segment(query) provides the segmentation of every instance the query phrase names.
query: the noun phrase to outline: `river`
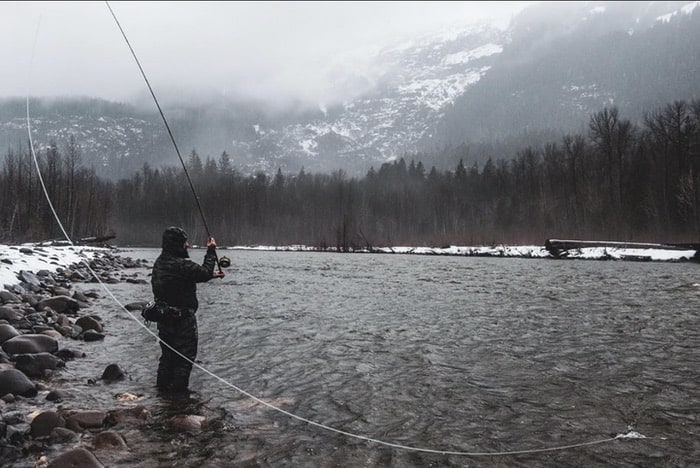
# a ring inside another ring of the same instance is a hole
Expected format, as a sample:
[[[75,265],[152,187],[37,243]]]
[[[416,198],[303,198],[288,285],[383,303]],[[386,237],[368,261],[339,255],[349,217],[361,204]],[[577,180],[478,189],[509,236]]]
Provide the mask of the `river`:
[[[194,368],[190,384],[196,392],[195,407],[215,422],[198,435],[181,435],[164,427],[149,436],[150,457],[133,460],[137,466],[288,466],[292,467],[563,466],[690,466],[700,459],[700,313],[700,271],[695,263],[631,262],[404,255],[289,252],[221,251],[233,260],[225,278],[199,285],[199,363],[206,371]],[[159,350],[155,339],[102,291],[101,316],[108,315],[106,344],[90,364],[119,362],[130,378],[113,390],[142,394],[145,403],[171,411],[152,394]],[[107,286],[121,303],[150,299],[150,285],[123,283]],[[121,255],[154,261],[157,249],[122,250]],[[264,406],[239,392],[239,388],[296,417]],[[608,440],[631,430],[645,438]],[[69,364],[72,373],[88,372],[78,359]],[[203,251],[193,250],[192,259],[201,262]],[[129,272],[147,279],[148,269]],[[432,451],[464,452],[469,454],[440,454]]]

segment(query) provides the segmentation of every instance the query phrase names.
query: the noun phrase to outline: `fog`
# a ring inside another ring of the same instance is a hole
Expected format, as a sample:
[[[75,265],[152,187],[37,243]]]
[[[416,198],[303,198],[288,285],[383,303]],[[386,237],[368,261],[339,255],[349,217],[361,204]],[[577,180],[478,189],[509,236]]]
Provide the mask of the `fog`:
[[[383,47],[429,32],[464,24],[487,21],[504,28],[513,15],[534,2],[125,2],[109,2],[157,94],[164,99],[221,98],[253,100],[284,106],[294,103],[314,106],[340,103],[370,88],[383,71],[370,59]],[[124,102],[136,102],[148,96],[147,89],[134,60],[105,2],[0,2],[0,60],[4,72],[0,77],[0,97],[51,96],[86,96]]]

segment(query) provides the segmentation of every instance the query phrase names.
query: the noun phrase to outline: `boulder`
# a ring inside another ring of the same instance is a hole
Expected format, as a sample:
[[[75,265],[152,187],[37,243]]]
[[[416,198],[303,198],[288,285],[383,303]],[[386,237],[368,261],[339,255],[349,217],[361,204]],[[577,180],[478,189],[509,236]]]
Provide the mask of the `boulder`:
[[[206,419],[204,416],[196,415],[176,415],[169,420],[169,424],[173,429],[181,431],[192,432],[197,432],[201,431],[206,424]]]
[[[74,291],[72,296],[76,301],[84,303],[88,303],[89,301],[86,295],[78,291]]]
[[[47,401],[59,402],[73,395],[70,391],[63,389],[55,389],[50,391],[46,396]]]
[[[91,452],[84,448],[79,447],[71,449],[57,457],[48,464],[47,468],[73,468],[77,467],[86,468],[100,468],[105,467]]]
[[[128,449],[127,443],[124,438],[119,432],[113,431],[104,431],[94,436],[93,444],[96,449]]]
[[[23,318],[23,314],[17,309],[12,308],[8,307],[0,307],[0,319],[7,320],[8,322],[15,323]]]
[[[43,437],[50,435],[53,429],[57,427],[64,427],[66,421],[55,411],[50,410],[41,413],[33,419],[30,425],[31,429],[30,433],[33,438]]]
[[[77,432],[79,432],[85,429],[94,428],[100,428],[104,426],[108,413],[100,411],[81,411],[79,412],[75,412],[66,419],[66,427]]]
[[[17,276],[19,280],[32,286],[41,287],[41,283],[37,276],[33,273],[29,271],[24,270],[20,270]]]
[[[35,308],[40,311],[47,307],[48,307],[58,313],[75,313],[79,308],[79,302],[72,298],[67,296],[54,296],[40,301]]]
[[[55,355],[59,357],[65,361],[71,360],[77,358],[83,358],[87,356],[83,351],[69,349],[67,348],[63,348],[54,353]]]
[[[8,291],[2,290],[0,292],[0,302],[5,303],[3,304],[14,303],[20,303],[21,301],[19,296]]]
[[[19,354],[15,356],[15,367],[29,377],[40,377],[44,376],[46,370],[53,370],[65,365],[64,361],[50,353],[42,352],[44,353],[28,354]]]
[[[85,331],[89,330],[93,330],[99,332],[103,331],[102,323],[93,316],[89,316],[84,316],[77,319],[75,324],[81,327]]]
[[[125,377],[125,372],[116,364],[109,364],[105,369],[101,377],[102,380],[111,381],[123,380]]]
[[[12,325],[6,324],[0,324],[0,345],[6,341],[10,339],[20,335],[20,334]]]
[[[78,442],[79,438],[78,434],[64,427],[55,427],[51,432],[49,436],[49,441],[56,444],[61,443],[65,444],[69,443]]]
[[[0,371],[0,395],[5,395],[9,394],[18,395],[26,397],[34,397],[38,393],[35,385],[24,373],[16,369],[5,370]]]
[[[9,354],[34,354],[44,352],[53,353],[58,350],[58,342],[56,339],[46,335],[38,334],[25,334],[11,338],[3,343],[1,346],[3,350]]]
[[[84,341],[89,342],[97,341],[105,339],[105,335],[94,330],[88,330],[84,332],[83,332],[81,336]]]

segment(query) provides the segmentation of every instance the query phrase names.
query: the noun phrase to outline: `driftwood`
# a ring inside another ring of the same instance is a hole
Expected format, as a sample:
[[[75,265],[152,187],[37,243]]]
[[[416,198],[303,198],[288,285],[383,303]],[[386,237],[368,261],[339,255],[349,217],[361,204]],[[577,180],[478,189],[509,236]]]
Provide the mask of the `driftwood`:
[[[80,244],[89,244],[100,243],[108,241],[116,238],[116,236],[114,235],[109,235],[107,236],[92,237],[82,238],[75,243]]]
[[[104,243],[105,242],[116,238],[116,235],[108,235],[106,236],[98,236],[81,238],[81,239],[73,241],[73,245],[84,245]],[[65,246],[71,245],[67,240],[63,239],[55,239],[49,241],[41,242],[37,245]]]
[[[602,247],[626,249],[647,249],[670,250],[696,250],[695,258],[700,250],[700,244],[696,243],[678,243],[668,244],[646,243],[628,242],[606,241],[563,240],[555,239],[547,239],[545,242],[545,247],[554,257],[559,258],[565,256],[567,251],[584,248],[591,248]]]

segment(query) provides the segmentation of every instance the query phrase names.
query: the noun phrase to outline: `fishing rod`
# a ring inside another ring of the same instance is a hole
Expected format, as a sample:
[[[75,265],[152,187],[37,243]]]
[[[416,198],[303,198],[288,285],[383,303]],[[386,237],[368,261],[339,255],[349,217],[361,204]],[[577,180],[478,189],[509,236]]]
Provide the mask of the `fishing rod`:
[[[162,119],[173,146],[180,161],[190,187],[196,202],[197,207],[201,217],[208,239],[212,238],[210,230],[201,205],[200,199],[194,185],[184,160],[174,137],[173,133],[150,83],[140,62],[119,21],[111,7],[108,1],[104,1],[120,31],[136,63],[145,82]],[[221,263],[215,250],[217,267],[221,273]],[[225,257],[224,267],[229,265],[230,261]]]

